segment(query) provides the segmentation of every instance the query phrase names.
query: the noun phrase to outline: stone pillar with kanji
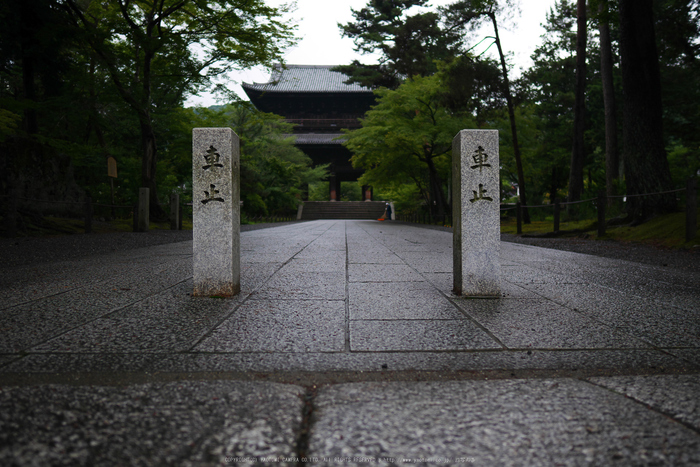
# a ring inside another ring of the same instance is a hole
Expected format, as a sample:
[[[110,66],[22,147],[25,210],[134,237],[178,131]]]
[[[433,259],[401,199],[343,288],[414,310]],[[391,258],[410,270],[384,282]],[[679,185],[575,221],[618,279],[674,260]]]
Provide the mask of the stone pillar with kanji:
[[[499,136],[497,130],[461,130],[453,140],[452,158],[453,220],[453,260],[454,284],[453,291],[458,295],[477,297],[500,297],[500,188],[499,165]]]
[[[240,293],[240,149],[238,136],[229,128],[194,128],[193,133],[193,262],[194,296],[203,296],[229,297]]]

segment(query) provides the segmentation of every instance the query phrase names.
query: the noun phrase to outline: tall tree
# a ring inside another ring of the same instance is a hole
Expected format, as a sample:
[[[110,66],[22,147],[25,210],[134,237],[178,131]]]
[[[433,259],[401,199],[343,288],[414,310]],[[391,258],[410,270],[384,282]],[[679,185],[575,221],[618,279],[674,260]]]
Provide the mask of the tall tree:
[[[534,115],[539,121],[538,127],[542,133],[533,159],[536,163],[529,166],[529,180],[532,180],[531,194],[536,198],[548,191],[550,202],[560,196],[559,191],[567,188],[569,173],[569,166],[573,144],[573,116],[575,80],[576,10],[575,4],[567,0],[558,0],[546,15],[546,21],[543,25],[545,32],[542,36],[542,44],[536,48],[531,57],[535,64],[523,74],[522,85],[526,92],[526,98],[532,103],[531,108]]]
[[[585,156],[584,140],[585,124],[586,69],[586,46],[588,33],[587,29],[586,0],[577,0],[577,28],[576,51],[576,78],[574,110],[574,133],[570,169],[568,202],[580,200],[583,189],[583,171]]]
[[[527,205],[524,173],[520,148],[518,140],[515,110],[508,73],[508,69],[500,38],[498,26],[498,17],[505,9],[513,8],[513,2],[509,0],[460,0],[442,10],[446,15],[450,30],[468,25],[474,27],[479,24],[479,19],[487,19],[493,27],[494,34],[491,38],[496,46],[499,56],[503,78],[503,91],[506,101],[510,123],[514,156],[517,170],[520,200],[523,205]],[[523,219],[525,223],[530,223],[529,212],[525,209]]]
[[[428,77],[416,77],[409,79],[395,90],[383,88],[375,91],[378,97],[376,106],[361,120],[362,128],[348,132],[346,145],[353,153],[353,166],[366,169],[360,183],[377,187],[390,186],[397,181],[413,180],[428,206],[432,219],[440,218],[449,212],[445,181],[450,169],[452,141],[458,131],[474,124],[471,116],[459,116],[449,110],[444,104],[444,85],[439,74]]]
[[[281,10],[265,6],[263,0],[215,0],[204,2],[183,0],[111,0],[107,2],[66,0],[65,5],[77,25],[81,26],[84,37],[108,72],[119,94],[137,116],[140,125],[142,160],[141,185],[150,189],[150,209],[154,217],[162,217],[162,211],[158,203],[156,180],[157,156],[156,134],[154,130],[154,112],[180,105],[186,94],[212,84],[212,78],[236,67],[249,67],[260,64],[270,65],[281,58],[281,47],[291,43],[292,35],[291,28],[280,20]],[[159,89],[164,100],[155,103],[153,99],[155,89]]]
[[[600,44],[600,53],[601,57],[600,68],[604,102],[605,124],[606,185],[607,196],[615,196],[615,181],[619,176],[619,168],[617,130],[617,114],[613,74],[613,59],[608,0],[599,0],[598,13]]]
[[[662,118],[662,101],[659,62],[656,44],[653,11],[653,0],[619,0],[620,31],[620,46],[624,95],[623,132],[623,153],[628,200],[628,213],[638,220],[654,214],[672,211],[676,207],[673,195],[642,197],[632,197],[633,195],[665,191],[672,188],[670,169],[664,144]]]
[[[426,76],[437,72],[436,60],[450,59],[458,54],[463,40],[460,34],[445,27],[438,12],[421,12],[414,14],[407,14],[414,7],[426,7],[429,0],[370,0],[364,8],[352,11],[355,21],[344,24],[339,24],[344,36],[353,39],[356,51],[365,54],[380,53],[379,65],[365,65],[356,60],[350,65],[341,66],[336,69],[350,76],[350,82],[356,82],[372,88],[383,86],[394,89],[406,78],[416,76]]]

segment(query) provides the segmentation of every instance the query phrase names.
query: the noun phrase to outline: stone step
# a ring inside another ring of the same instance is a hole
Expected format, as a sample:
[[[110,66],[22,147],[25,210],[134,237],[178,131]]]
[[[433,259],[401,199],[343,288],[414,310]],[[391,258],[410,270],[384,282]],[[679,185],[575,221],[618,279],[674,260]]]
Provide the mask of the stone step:
[[[359,202],[348,201],[332,202],[329,201],[325,202],[314,201],[312,202],[305,202],[302,214],[302,219],[306,220],[325,219],[376,219],[382,216],[385,209],[386,203],[381,201]]]

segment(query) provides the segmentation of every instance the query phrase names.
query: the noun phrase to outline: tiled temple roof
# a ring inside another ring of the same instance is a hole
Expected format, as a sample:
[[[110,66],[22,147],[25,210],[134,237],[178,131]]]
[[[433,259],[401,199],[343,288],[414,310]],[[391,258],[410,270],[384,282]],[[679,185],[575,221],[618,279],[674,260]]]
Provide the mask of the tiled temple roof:
[[[372,93],[369,88],[356,84],[345,84],[349,77],[342,73],[330,70],[335,66],[317,65],[287,65],[283,68],[278,64],[274,66],[269,83],[242,83],[243,89],[272,92],[289,92],[322,93],[340,92],[345,93]]]

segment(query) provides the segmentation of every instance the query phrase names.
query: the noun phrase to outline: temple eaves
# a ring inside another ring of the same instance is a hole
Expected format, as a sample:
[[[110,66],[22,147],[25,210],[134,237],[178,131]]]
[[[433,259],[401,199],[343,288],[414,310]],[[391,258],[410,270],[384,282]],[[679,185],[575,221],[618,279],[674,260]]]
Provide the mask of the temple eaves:
[[[336,65],[284,65],[276,64],[273,68],[270,81],[266,83],[241,83],[245,91],[271,92],[294,93],[300,92],[307,93],[361,93],[372,94],[372,90],[356,83],[345,84],[349,77],[341,72],[331,71]]]

